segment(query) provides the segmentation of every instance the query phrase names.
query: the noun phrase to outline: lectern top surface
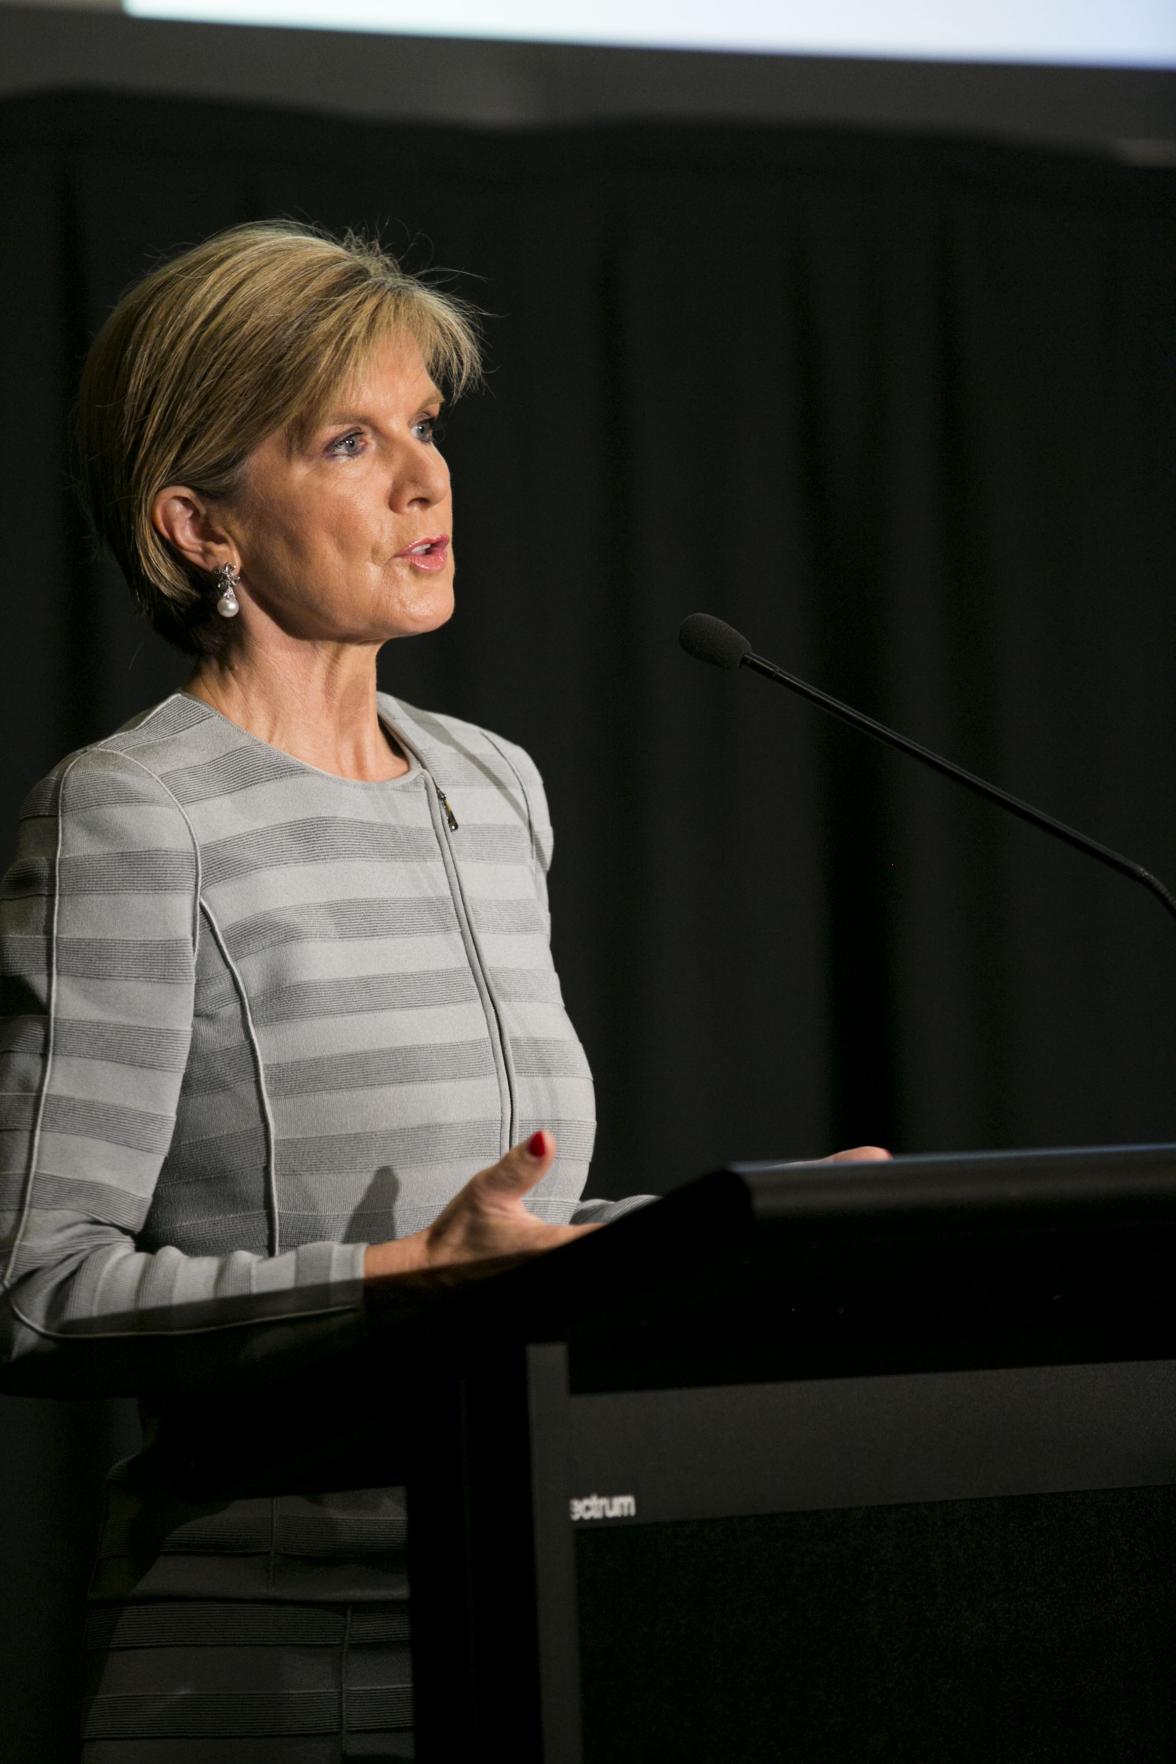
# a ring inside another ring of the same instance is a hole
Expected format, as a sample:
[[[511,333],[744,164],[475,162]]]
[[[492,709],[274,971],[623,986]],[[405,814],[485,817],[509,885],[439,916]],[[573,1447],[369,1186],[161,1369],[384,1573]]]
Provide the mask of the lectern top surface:
[[[1072,1220],[1091,1214],[1107,1219],[1176,1217],[1176,1144],[1102,1146],[903,1156],[889,1161],[854,1164],[755,1162],[731,1163],[725,1173],[745,1185],[755,1219],[873,1231],[905,1222],[948,1227],[953,1221],[974,1226],[983,1220],[1037,1218],[1050,1213]]]

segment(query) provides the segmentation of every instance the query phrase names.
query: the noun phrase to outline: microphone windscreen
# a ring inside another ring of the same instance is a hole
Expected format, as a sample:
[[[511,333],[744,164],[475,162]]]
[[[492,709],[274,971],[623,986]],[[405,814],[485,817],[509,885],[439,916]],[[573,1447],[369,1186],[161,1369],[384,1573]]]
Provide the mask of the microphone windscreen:
[[[683,649],[693,657],[719,667],[730,669],[738,667],[745,656],[751,652],[751,645],[745,637],[723,621],[706,613],[694,613],[685,619],[679,629],[679,641]]]

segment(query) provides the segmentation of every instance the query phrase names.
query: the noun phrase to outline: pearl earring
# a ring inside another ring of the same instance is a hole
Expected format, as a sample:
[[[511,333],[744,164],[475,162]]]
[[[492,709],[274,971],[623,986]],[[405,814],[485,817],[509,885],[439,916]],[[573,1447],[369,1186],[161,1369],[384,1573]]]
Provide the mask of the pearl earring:
[[[229,562],[216,567],[214,578],[221,591],[216,603],[217,612],[224,618],[229,619],[234,617],[240,612],[240,606],[235,590],[240,578],[239,570]]]

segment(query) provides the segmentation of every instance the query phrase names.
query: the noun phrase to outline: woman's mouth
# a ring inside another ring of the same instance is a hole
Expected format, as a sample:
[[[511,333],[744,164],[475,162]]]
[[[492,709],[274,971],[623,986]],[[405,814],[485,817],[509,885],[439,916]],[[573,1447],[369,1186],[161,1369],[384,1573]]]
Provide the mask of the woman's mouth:
[[[448,534],[420,540],[404,548],[396,554],[396,559],[405,561],[415,568],[430,572],[435,572],[444,569],[448,561],[450,540]]]

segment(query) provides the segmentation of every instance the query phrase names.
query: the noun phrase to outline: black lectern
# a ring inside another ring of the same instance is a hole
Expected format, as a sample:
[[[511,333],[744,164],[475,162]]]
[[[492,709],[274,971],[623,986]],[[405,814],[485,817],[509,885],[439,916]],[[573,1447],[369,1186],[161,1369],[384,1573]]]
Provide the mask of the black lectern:
[[[254,1433],[237,1417],[230,1460],[194,1427],[177,1452],[190,1490],[408,1482],[418,1757],[426,1764],[629,1764],[826,1764],[1169,1763],[1176,1755],[1176,1147],[900,1159],[887,1166],[739,1166],[712,1175],[547,1258],[443,1293],[390,1291],[374,1313],[371,1340],[274,1396]],[[411,1386],[374,1422],[370,1394],[391,1344]]]

